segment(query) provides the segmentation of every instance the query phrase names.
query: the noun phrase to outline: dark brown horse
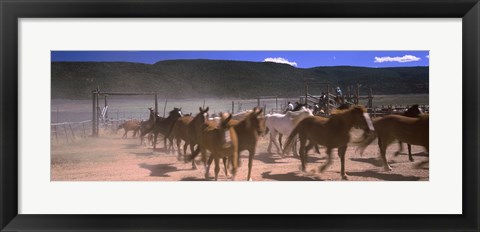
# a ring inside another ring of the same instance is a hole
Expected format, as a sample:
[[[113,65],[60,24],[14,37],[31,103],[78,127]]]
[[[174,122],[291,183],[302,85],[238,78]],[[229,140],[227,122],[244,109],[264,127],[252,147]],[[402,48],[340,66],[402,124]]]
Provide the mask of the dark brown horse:
[[[403,114],[403,116],[415,118],[418,117],[423,114],[422,110],[420,109],[418,104],[416,104],[412,106]],[[413,157],[411,153],[411,144],[408,144],[407,142],[407,144],[409,159],[412,163],[414,161]],[[398,150],[395,154],[395,156],[398,156],[403,150],[403,146],[402,141],[399,141],[399,152]]]
[[[388,146],[396,140],[399,140],[410,144],[424,146],[428,153],[429,147],[429,114],[419,116],[418,118],[412,118],[399,115],[388,115],[382,118],[374,119],[373,124],[375,129],[382,160],[384,164],[385,170],[392,170],[386,158],[386,150]],[[372,142],[375,137],[373,137],[365,141],[361,147],[362,150]]]
[[[130,131],[134,131],[133,136],[134,138],[139,131],[140,129],[140,121],[139,121],[135,119],[131,119],[133,120],[129,120],[123,123],[118,126],[117,131],[121,129],[124,129],[124,133],[122,137],[122,138],[126,139],[127,137],[127,133]]]
[[[203,125],[201,150],[202,156],[206,157],[206,150],[210,151],[210,156],[207,163],[205,177],[207,180],[209,177],[209,171],[211,164],[214,159],[215,163],[215,180],[218,180],[218,175],[220,168],[220,159],[224,159],[225,172],[227,176],[228,174],[226,164],[226,158],[228,157],[232,164],[232,180],[234,180],[237,171],[238,161],[238,140],[236,132],[233,128],[229,123],[233,115],[228,114],[228,116],[222,115],[221,120],[218,124],[215,122],[210,123],[206,123]]]
[[[296,135],[298,134],[300,141],[300,157],[302,165],[302,170],[306,171],[306,143],[309,139],[314,144],[318,144],[326,147],[327,149],[328,161],[319,169],[322,173],[332,162],[332,151],[334,148],[338,148],[338,152],[341,162],[341,175],[343,179],[347,179],[347,176],[345,172],[345,156],[347,145],[350,140],[350,129],[354,127],[363,129],[367,131],[373,131],[374,129],[370,118],[364,107],[359,106],[355,106],[345,110],[340,110],[333,112],[330,118],[315,117],[315,116],[308,117],[299,122],[295,128],[289,136],[283,151],[284,155],[290,148]]]
[[[254,154],[255,156],[257,141],[259,136],[265,133],[266,128],[265,123],[265,119],[262,114],[262,108],[254,108],[252,113],[248,114],[246,118],[240,121],[230,121],[230,124],[234,126],[234,129],[237,134],[238,140],[238,151],[239,153],[244,150],[248,150],[249,154],[248,173],[247,180],[251,180],[251,173]]]
[[[154,140],[153,143],[153,151],[155,151],[158,134],[162,134],[164,137],[164,149],[165,147],[167,153],[169,152],[169,148],[167,145],[167,139],[169,139],[170,143],[173,147],[173,142],[171,137],[169,138],[169,134],[171,131],[174,124],[182,115],[181,108],[176,108],[176,107],[171,111],[169,112],[169,116],[166,118],[164,118],[157,116],[156,117],[155,123],[152,131]]]
[[[203,127],[206,122],[208,118],[208,113],[209,107],[205,108],[199,107],[199,113],[188,123],[187,128],[187,133],[188,137],[186,142],[190,147],[191,155],[186,157],[187,163],[190,159],[192,162],[192,169],[196,169],[195,158],[200,152],[200,148],[202,141],[203,143],[202,136]],[[206,157],[202,157],[202,161],[206,164]],[[195,149],[195,145],[198,147]]]
[[[155,115],[153,108],[148,108],[150,112],[149,115],[149,119],[145,121],[142,120],[140,124],[140,139],[142,145],[143,143],[144,136],[152,131],[154,125]]]

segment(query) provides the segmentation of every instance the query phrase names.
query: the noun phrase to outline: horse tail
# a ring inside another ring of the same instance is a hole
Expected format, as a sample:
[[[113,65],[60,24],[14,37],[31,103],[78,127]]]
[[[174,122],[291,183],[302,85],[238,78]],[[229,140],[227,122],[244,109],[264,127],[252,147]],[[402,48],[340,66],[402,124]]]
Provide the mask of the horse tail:
[[[288,137],[283,150],[282,152],[282,156],[284,156],[287,152],[287,151],[291,150],[291,146],[293,145],[294,141],[294,139],[299,132],[299,128],[300,124],[298,124],[292,131]]]
[[[363,155],[363,153],[367,146],[371,144],[377,137],[377,134],[373,132],[364,132],[364,133],[359,141],[357,141],[351,142],[356,145],[357,145],[357,147],[356,152],[360,151],[360,155]],[[379,137],[378,139],[380,139]]]

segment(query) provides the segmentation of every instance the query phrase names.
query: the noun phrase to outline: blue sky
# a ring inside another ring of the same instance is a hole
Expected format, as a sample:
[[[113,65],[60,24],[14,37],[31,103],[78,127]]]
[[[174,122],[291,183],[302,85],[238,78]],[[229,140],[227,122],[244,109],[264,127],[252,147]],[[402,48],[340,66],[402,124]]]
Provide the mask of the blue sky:
[[[400,67],[423,66],[429,66],[429,51],[414,51],[404,50],[402,51],[51,51],[51,58],[52,62],[59,61],[92,61],[133,62],[151,64],[164,60],[187,59],[237,60],[239,61],[270,62],[286,63],[299,68],[309,68],[319,66],[339,66],[343,65],[369,67]]]

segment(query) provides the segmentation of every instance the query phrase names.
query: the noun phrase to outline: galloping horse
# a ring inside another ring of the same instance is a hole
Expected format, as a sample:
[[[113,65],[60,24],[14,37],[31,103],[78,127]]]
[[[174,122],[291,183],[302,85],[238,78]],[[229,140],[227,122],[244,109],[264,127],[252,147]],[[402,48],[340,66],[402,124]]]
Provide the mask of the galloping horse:
[[[186,142],[190,146],[191,154],[190,156],[187,156],[185,160],[188,162],[190,159],[192,162],[192,169],[196,169],[195,158],[200,152],[200,147],[202,142],[202,132],[204,124],[208,118],[208,113],[209,107],[205,108],[199,107],[199,113],[188,123],[187,128],[187,133],[188,137]],[[202,157],[202,161],[206,164],[206,157]],[[194,145],[199,145],[195,150]]]
[[[399,115],[388,115],[382,118],[375,119],[373,123],[376,133],[376,137],[378,137],[378,143],[380,150],[382,160],[384,164],[384,168],[388,171],[392,169],[386,158],[386,150],[388,146],[396,140],[402,141],[410,144],[424,146],[428,153],[429,147],[429,114],[421,115],[417,118],[412,118]],[[369,139],[364,141],[361,147],[361,151],[373,141],[375,137]]]
[[[188,144],[188,130],[187,126],[193,119],[194,118],[190,115],[185,115],[187,116],[180,117],[174,124],[170,133],[169,133],[171,137],[175,139],[177,144],[178,154],[177,159],[180,160],[181,152],[180,145],[182,140],[185,141],[183,148],[184,160],[186,163],[185,154],[186,156],[186,151]]]
[[[160,132],[164,137],[164,145],[165,149],[167,149],[167,153],[169,152],[169,148],[167,148],[167,143],[167,139],[169,139],[171,146],[173,143],[172,138],[168,138],[171,131],[174,124],[178,118],[182,117],[182,115],[181,108],[176,108],[176,107],[171,111],[169,112],[169,116],[166,118],[162,118],[156,115],[156,119],[155,124],[152,131],[153,133],[154,140],[153,145],[153,151],[155,151],[156,147],[157,137]]]
[[[265,124],[268,129],[270,133],[270,139],[267,151],[271,153],[272,142],[275,146],[278,152],[281,156],[282,152],[282,148],[281,138],[280,136],[278,145],[276,139],[277,135],[289,135],[299,121],[308,116],[314,116],[311,110],[304,108],[300,109],[302,110],[296,111],[289,111],[285,114],[267,114],[265,117]],[[296,154],[295,143],[293,147],[293,153]]]
[[[153,108],[148,108],[150,112],[149,117],[149,119],[145,121],[142,120],[140,124],[140,139],[142,145],[143,143],[144,136],[152,131],[154,125],[155,115]]]
[[[229,123],[233,115],[228,114],[228,116],[222,115],[220,123],[216,125],[218,123],[207,123],[203,124],[201,153],[205,158],[207,149],[211,153],[207,163],[205,177],[207,180],[209,177],[209,171],[211,164],[214,159],[215,163],[215,180],[218,181],[218,175],[220,168],[220,159],[223,158],[224,162],[226,176],[228,174],[226,166],[226,158],[229,157],[231,161],[232,165],[232,180],[234,180],[237,171],[238,163],[238,139],[235,131]]]
[[[423,114],[422,110],[420,109],[418,104],[416,104],[412,106],[403,114],[403,116],[415,118],[418,117]],[[407,144],[409,159],[412,163],[414,161],[413,157],[411,153],[411,144],[408,144],[407,142]],[[398,156],[403,150],[403,146],[402,141],[399,141],[399,152],[398,150],[395,154],[395,156]]]
[[[349,109],[343,110],[339,110],[332,112],[331,118],[314,117],[308,117],[299,122],[289,136],[282,154],[285,154],[293,143],[295,137],[298,135],[300,139],[300,157],[302,165],[302,170],[305,171],[307,159],[306,158],[306,143],[309,139],[312,143],[321,145],[327,148],[328,161],[319,169],[322,173],[332,162],[332,152],[333,148],[338,148],[338,152],[341,162],[341,173],[342,179],[347,179],[347,176],[345,172],[345,155],[348,143],[350,139],[350,135],[349,131],[353,127],[361,128],[367,131],[374,131],[371,119],[363,106],[354,106]]]
[[[238,138],[238,151],[239,153],[244,150],[248,150],[249,154],[248,173],[247,180],[251,180],[251,171],[253,162],[253,158],[255,154],[258,136],[263,134],[265,131],[265,119],[262,115],[262,108],[254,108],[252,112],[248,114],[246,118],[240,121],[235,121],[231,120],[230,123],[233,126]]]
[[[133,119],[125,122],[118,126],[117,131],[121,129],[124,129],[124,133],[122,137],[126,139],[127,137],[127,133],[130,131],[134,131],[133,136],[134,138],[140,129],[140,121],[136,120],[137,119]]]

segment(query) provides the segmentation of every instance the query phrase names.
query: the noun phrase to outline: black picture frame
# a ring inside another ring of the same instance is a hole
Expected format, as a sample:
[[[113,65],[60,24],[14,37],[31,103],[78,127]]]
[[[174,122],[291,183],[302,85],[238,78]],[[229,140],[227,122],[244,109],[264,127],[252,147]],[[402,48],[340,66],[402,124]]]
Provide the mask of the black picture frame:
[[[322,231],[418,231],[480,231],[479,216],[479,136],[478,112],[479,100],[479,78],[480,6],[477,0],[371,0],[363,1],[341,0],[263,0],[257,1],[221,0],[147,0],[139,1],[131,0],[115,1],[67,0],[63,1],[51,0],[0,0],[1,33],[0,82],[1,135],[0,174],[0,225],[1,231],[84,231],[188,231],[192,230],[251,231],[299,231],[303,230]],[[290,18],[294,17],[311,18],[333,17],[342,18],[366,17],[373,18],[462,18],[463,56],[462,102],[463,110],[462,134],[463,159],[462,184],[463,200],[462,204],[463,214],[459,215],[30,215],[18,214],[18,91],[18,18],[61,18],[116,18],[171,17],[191,17]]]

